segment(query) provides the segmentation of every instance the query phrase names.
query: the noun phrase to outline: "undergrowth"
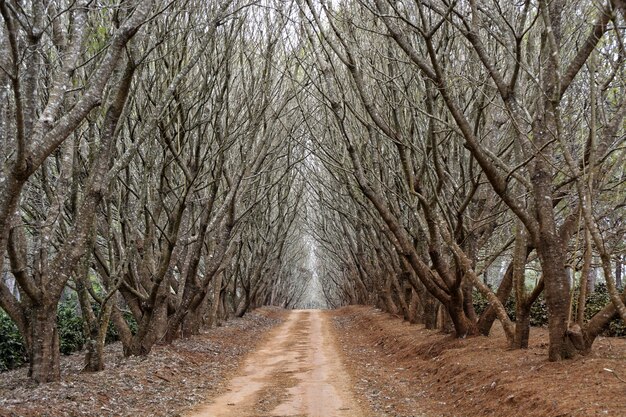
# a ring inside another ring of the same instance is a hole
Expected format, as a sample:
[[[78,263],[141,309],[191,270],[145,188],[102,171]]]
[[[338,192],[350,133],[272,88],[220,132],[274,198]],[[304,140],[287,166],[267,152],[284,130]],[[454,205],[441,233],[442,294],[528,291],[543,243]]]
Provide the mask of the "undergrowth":
[[[610,302],[610,300],[606,284],[600,283],[596,285],[594,292],[588,295],[585,308],[585,318],[588,320]],[[548,314],[544,296],[542,293],[531,307],[530,322],[531,326],[544,326],[548,324]],[[615,318],[610,324],[608,329],[604,332],[603,336],[616,337],[621,337],[626,336],[626,325],[619,318]],[[473,304],[477,314],[482,313],[489,305],[488,301],[476,290],[473,291]],[[516,316],[515,311],[515,301],[512,294],[507,300],[505,304],[505,308],[510,318],[514,321]],[[576,312],[578,301],[578,290],[576,289],[574,294],[573,301],[572,312]]]
[[[84,324],[78,303],[74,296],[59,303],[57,310],[57,322],[59,337],[60,352],[65,355],[82,350],[85,344]],[[0,307],[0,371],[6,371],[22,365],[28,362],[28,353],[22,337],[16,325]],[[110,323],[107,330],[106,343],[111,343],[120,339],[114,326]],[[136,330],[136,323],[131,314],[124,314],[133,334]],[[95,304],[91,308],[98,314],[99,305]]]

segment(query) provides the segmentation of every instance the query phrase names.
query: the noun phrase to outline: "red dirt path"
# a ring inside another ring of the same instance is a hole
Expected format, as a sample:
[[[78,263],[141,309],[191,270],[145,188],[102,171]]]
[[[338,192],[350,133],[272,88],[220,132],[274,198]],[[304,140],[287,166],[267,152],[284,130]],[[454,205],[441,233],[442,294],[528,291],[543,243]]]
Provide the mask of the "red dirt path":
[[[335,343],[335,337],[331,330],[329,312],[317,310],[297,310],[290,312],[285,323],[273,330],[267,341],[254,352],[248,356],[238,376],[232,379],[228,385],[227,392],[190,415],[194,417],[250,417],[273,416],[340,417],[356,417],[365,416],[359,405],[355,400],[351,389],[353,385],[349,379],[341,361]]]

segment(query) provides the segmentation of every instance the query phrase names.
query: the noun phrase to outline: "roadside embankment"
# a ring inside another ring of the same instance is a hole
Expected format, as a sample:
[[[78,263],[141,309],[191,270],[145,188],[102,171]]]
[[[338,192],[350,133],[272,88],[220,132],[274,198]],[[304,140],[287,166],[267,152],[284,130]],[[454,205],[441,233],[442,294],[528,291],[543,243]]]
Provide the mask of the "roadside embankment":
[[[568,361],[553,363],[547,361],[547,333],[545,329],[532,328],[530,348],[523,350],[512,350],[508,348],[501,330],[494,327],[491,337],[476,337],[460,340],[437,331],[426,330],[420,325],[412,325],[398,318],[369,307],[355,306],[336,310],[333,321],[346,366],[355,382],[355,392],[381,416],[523,416],[527,417],[586,416],[626,416],[626,340],[622,338],[598,338],[591,355]]]

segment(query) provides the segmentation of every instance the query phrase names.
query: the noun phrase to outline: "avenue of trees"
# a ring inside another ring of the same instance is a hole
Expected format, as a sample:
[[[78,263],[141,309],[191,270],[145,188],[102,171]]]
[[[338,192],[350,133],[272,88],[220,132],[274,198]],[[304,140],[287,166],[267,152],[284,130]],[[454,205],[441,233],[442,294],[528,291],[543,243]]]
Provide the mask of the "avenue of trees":
[[[621,283],[626,252],[626,81],[625,66],[626,4],[623,0],[417,1],[375,0],[324,1],[240,0],[0,0],[0,306],[18,327],[29,355],[29,376],[40,383],[60,378],[57,304],[70,293],[78,299],[86,336],[85,371],[104,369],[103,349],[109,324],[116,328],[126,355],[147,355],[154,345],[199,333],[203,328],[262,305],[305,306],[314,290],[330,306],[371,304],[432,329],[441,327],[461,337],[488,333],[497,319],[513,348],[528,346],[531,306],[543,296],[548,309],[549,359],[555,361],[590,352],[594,341],[615,317],[626,321],[626,294]],[[585,303],[598,274],[606,283],[611,300],[589,319]],[[490,306],[478,315],[472,301],[478,293]],[[503,305],[511,295],[515,301],[515,319]]]
[[[528,346],[530,307],[543,292],[548,310],[549,360],[557,360],[588,352],[596,338],[614,317],[626,318],[624,295],[619,289],[624,251],[625,155],[624,2],[609,1],[433,2],[357,1],[336,6],[301,1],[304,38],[316,52],[302,60],[310,80],[308,105],[316,107],[315,139],[321,166],[319,204],[328,205],[337,189],[343,190],[317,228],[330,253],[335,254],[336,300],[375,303],[432,327],[438,325],[436,314],[441,308],[458,338],[488,332],[496,316],[513,347]],[[586,291],[593,269],[601,269],[612,301],[589,320],[584,320]],[[494,262],[507,262],[496,288],[486,285],[485,275]],[[480,317],[473,309],[472,289],[476,288],[491,305]],[[513,323],[503,305],[513,290],[517,316]],[[572,312],[574,289],[581,298]],[[343,247],[334,243],[342,236]],[[538,279],[528,280],[533,271]]]

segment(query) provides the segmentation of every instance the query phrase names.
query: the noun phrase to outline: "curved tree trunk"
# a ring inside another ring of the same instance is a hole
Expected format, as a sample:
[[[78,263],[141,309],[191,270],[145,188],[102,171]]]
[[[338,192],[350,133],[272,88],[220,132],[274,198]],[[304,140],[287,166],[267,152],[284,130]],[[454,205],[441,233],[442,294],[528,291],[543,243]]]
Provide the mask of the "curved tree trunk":
[[[511,293],[513,286],[513,271],[512,264],[510,264],[505,273],[498,288],[496,295],[502,304],[504,304]],[[480,315],[477,326],[481,335],[488,336],[495,320],[497,319],[496,311],[494,306],[491,305]]]
[[[464,338],[470,336],[474,336],[479,334],[476,322],[467,317],[464,307],[462,288],[459,288],[451,294],[451,300],[447,306],[446,304],[446,309],[454,326],[455,337],[460,338]]]

